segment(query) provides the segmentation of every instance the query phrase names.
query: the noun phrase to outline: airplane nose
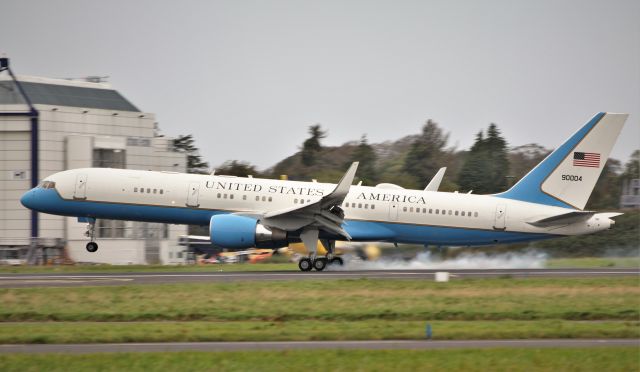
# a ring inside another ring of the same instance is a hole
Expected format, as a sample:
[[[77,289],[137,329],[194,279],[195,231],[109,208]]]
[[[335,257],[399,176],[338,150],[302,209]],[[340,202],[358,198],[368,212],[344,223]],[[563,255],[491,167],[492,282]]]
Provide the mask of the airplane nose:
[[[25,207],[31,209],[33,209],[34,205],[35,193],[33,189],[28,191],[20,198],[20,203]]]

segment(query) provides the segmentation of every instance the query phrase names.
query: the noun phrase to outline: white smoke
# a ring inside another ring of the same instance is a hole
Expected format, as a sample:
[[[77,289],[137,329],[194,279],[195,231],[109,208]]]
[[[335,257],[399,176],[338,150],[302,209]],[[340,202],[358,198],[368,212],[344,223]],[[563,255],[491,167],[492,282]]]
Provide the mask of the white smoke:
[[[533,269],[544,268],[546,264],[547,255],[543,253],[535,251],[528,251],[524,252],[495,254],[475,253],[465,253],[451,259],[447,259],[443,260],[433,256],[428,252],[419,253],[416,257],[410,260],[386,258],[384,257],[374,261],[364,261],[357,258],[350,259],[346,258],[344,266],[336,266],[332,265],[327,269],[332,270],[419,270],[421,269],[428,270],[461,269]]]

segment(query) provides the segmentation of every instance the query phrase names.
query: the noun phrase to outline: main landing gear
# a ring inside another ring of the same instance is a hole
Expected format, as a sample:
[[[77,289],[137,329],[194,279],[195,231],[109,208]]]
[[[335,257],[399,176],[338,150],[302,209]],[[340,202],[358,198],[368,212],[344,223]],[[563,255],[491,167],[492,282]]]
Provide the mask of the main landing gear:
[[[330,258],[326,257],[316,257],[314,260],[310,257],[303,257],[298,263],[299,269],[306,272],[314,269],[317,271],[322,271],[329,265],[343,266],[344,261],[339,257],[334,257]]]
[[[85,232],[85,236],[89,237],[91,241],[86,244],[86,250],[91,253],[97,252],[98,248],[98,244],[94,241],[95,229],[95,219],[87,224],[87,231]]]

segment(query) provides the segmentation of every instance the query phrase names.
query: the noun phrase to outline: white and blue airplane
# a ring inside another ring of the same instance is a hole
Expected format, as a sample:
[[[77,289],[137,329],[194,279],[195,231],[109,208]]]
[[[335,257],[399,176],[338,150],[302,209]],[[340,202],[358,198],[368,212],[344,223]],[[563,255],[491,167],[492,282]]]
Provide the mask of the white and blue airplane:
[[[469,246],[530,241],[564,236],[587,234],[611,228],[618,213],[598,213],[584,208],[628,114],[599,113],[507,191],[492,195],[437,192],[437,185],[423,190],[409,190],[389,183],[373,187],[352,185],[358,163],[353,163],[337,184],[137,170],[94,168],[68,170],[46,177],[39,185],[22,196],[21,202],[25,207],[44,213],[77,217],[82,222],[88,222],[90,241],[85,248],[93,253],[99,248],[93,237],[95,219],[114,219],[179,224],[208,225],[210,242],[219,248],[240,249],[254,247],[278,249],[294,242],[302,242],[310,255],[298,261],[301,271],[323,270],[327,264],[342,264],[341,259],[333,255],[336,241],[375,241],[445,246]],[[316,255],[318,239],[328,251],[326,256]]]

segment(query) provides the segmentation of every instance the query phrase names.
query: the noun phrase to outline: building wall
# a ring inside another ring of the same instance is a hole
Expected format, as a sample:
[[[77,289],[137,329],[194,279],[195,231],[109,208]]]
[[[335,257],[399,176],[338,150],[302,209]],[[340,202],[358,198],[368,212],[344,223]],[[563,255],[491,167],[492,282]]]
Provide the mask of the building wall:
[[[39,112],[39,180],[43,179],[52,174],[68,169],[94,166],[93,155],[95,149],[107,149],[125,152],[125,167],[129,169],[158,170],[184,172],[186,168],[186,155],[172,151],[170,138],[155,137],[155,119],[154,114],[46,105],[34,105]],[[71,259],[82,262],[97,262],[117,264],[145,264],[149,258],[158,257],[160,263],[177,262],[168,256],[177,257],[172,253],[185,249],[177,245],[178,236],[186,234],[187,226],[172,226],[166,228],[160,224],[142,229],[139,222],[125,222],[124,237],[99,239],[100,249],[95,253],[87,253],[84,246],[88,240],[84,235],[87,226],[73,218],[50,215],[39,213],[40,237],[65,239]],[[19,203],[20,196],[30,188],[30,123],[27,116],[0,116],[0,245],[28,244],[30,236],[30,212]],[[0,112],[28,111],[26,105],[0,105]],[[153,255],[145,254],[145,249],[152,246],[157,247],[158,253]],[[139,231],[145,231],[153,237],[139,235]],[[149,244],[150,239],[155,239],[158,244]]]

